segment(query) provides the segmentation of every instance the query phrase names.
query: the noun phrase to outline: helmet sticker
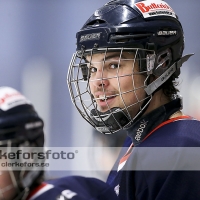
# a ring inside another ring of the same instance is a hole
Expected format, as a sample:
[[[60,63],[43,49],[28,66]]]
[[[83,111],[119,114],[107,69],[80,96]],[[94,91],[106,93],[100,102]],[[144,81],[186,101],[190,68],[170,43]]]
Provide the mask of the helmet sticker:
[[[139,10],[142,14],[144,18],[146,18],[158,16],[170,16],[176,18],[177,18],[175,13],[171,7],[164,1],[158,0],[149,0],[147,1],[143,1],[136,3],[135,4],[135,5]]]
[[[12,88],[8,87],[0,87],[0,109],[4,111],[6,111],[14,107],[24,104],[30,104],[30,102],[21,94],[16,90]]]

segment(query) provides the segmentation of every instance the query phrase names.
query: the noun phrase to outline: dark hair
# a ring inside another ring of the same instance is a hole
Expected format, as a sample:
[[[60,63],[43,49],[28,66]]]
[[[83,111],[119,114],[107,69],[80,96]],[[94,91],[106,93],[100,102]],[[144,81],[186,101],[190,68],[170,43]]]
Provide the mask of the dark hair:
[[[177,94],[179,91],[179,89],[175,86],[178,86],[179,82],[177,80],[175,75],[173,75],[161,86],[164,94],[169,100],[173,100],[177,95]]]

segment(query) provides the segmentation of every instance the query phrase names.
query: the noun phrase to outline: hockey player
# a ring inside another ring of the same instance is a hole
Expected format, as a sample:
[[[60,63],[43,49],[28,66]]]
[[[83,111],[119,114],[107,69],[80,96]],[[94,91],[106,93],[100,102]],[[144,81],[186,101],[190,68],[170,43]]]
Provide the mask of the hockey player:
[[[156,168],[156,164],[151,169],[153,163],[162,164],[160,152],[161,148],[150,158],[147,153],[140,156],[140,147],[200,147],[200,122],[182,113],[182,102],[176,86],[181,66],[192,54],[182,56],[184,48],[184,36],[181,24],[173,9],[165,1],[159,0],[112,0],[96,11],[86,22],[77,34],[77,50],[70,63],[67,80],[72,101],[84,119],[88,121],[95,129],[105,134],[111,134],[123,129],[127,130],[128,137],[125,141],[124,146],[129,148],[126,154],[118,159],[108,178],[107,182],[115,188],[115,192],[121,200],[153,200],[186,199],[195,200],[200,198],[199,182],[200,176],[200,171],[190,171],[184,167],[193,163],[182,157],[180,151],[168,156],[164,163],[169,164],[169,168]],[[169,159],[174,159],[172,163]],[[183,162],[181,166],[179,161]]]
[[[88,178],[77,176],[70,176],[58,179],[47,181],[43,181],[43,168],[27,168],[23,166],[16,170],[15,165],[9,167],[8,163],[12,164],[13,155],[15,153],[22,150],[24,148],[36,148],[40,152],[42,151],[44,143],[43,120],[39,117],[32,104],[20,93],[14,89],[9,87],[0,87],[0,151],[1,155],[0,164],[0,200],[69,200],[82,200],[97,199],[95,200],[117,199],[116,195],[111,187],[105,183],[95,178]],[[28,161],[31,163],[43,163],[38,159]],[[23,164],[19,154],[19,159],[15,160]],[[8,158],[8,155],[12,156]]]

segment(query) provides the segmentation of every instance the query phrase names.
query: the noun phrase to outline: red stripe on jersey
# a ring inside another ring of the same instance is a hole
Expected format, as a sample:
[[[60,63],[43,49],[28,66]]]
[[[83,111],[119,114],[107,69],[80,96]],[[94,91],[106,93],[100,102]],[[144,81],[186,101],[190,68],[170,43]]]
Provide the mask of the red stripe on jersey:
[[[192,118],[189,116],[181,116],[173,118],[172,118],[164,122],[159,125],[148,134],[143,140],[143,141],[147,139],[151,134],[161,127],[165,125],[178,120]]]
[[[132,151],[133,146],[134,148],[133,142],[131,145],[124,156],[120,159],[120,163],[125,162],[123,161],[127,160],[130,155]]]
[[[173,118],[172,118],[164,122],[159,125],[148,134],[142,141],[142,142],[148,138],[151,134],[161,127],[165,125],[178,120],[192,118],[189,116],[181,116]],[[129,157],[132,152],[134,145],[133,143],[132,143],[126,153],[120,160],[118,168],[119,169],[120,164],[121,164],[126,161],[127,161]]]
[[[41,184],[36,188],[32,191],[30,193],[28,196],[27,200],[32,200],[36,198],[47,191],[53,188],[54,186],[50,184],[44,183]]]
[[[27,200],[31,199],[29,198],[31,197],[44,187],[48,184],[46,183],[41,183],[40,185],[30,192],[30,193],[27,198]]]

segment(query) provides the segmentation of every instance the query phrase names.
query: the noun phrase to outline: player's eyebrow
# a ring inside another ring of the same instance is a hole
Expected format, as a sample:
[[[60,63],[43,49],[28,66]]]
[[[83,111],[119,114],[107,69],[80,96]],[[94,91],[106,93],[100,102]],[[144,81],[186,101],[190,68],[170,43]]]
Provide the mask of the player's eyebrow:
[[[120,58],[120,57],[119,53],[115,52],[117,53],[114,53],[108,56],[102,58],[99,62],[106,60],[104,61],[106,61],[116,57],[116,58]],[[126,55],[125,57],[122,53],[121,57],[122,59],[126,59]],[[88,64],[89,62],[87,59],[87,58],[85,60]]]

